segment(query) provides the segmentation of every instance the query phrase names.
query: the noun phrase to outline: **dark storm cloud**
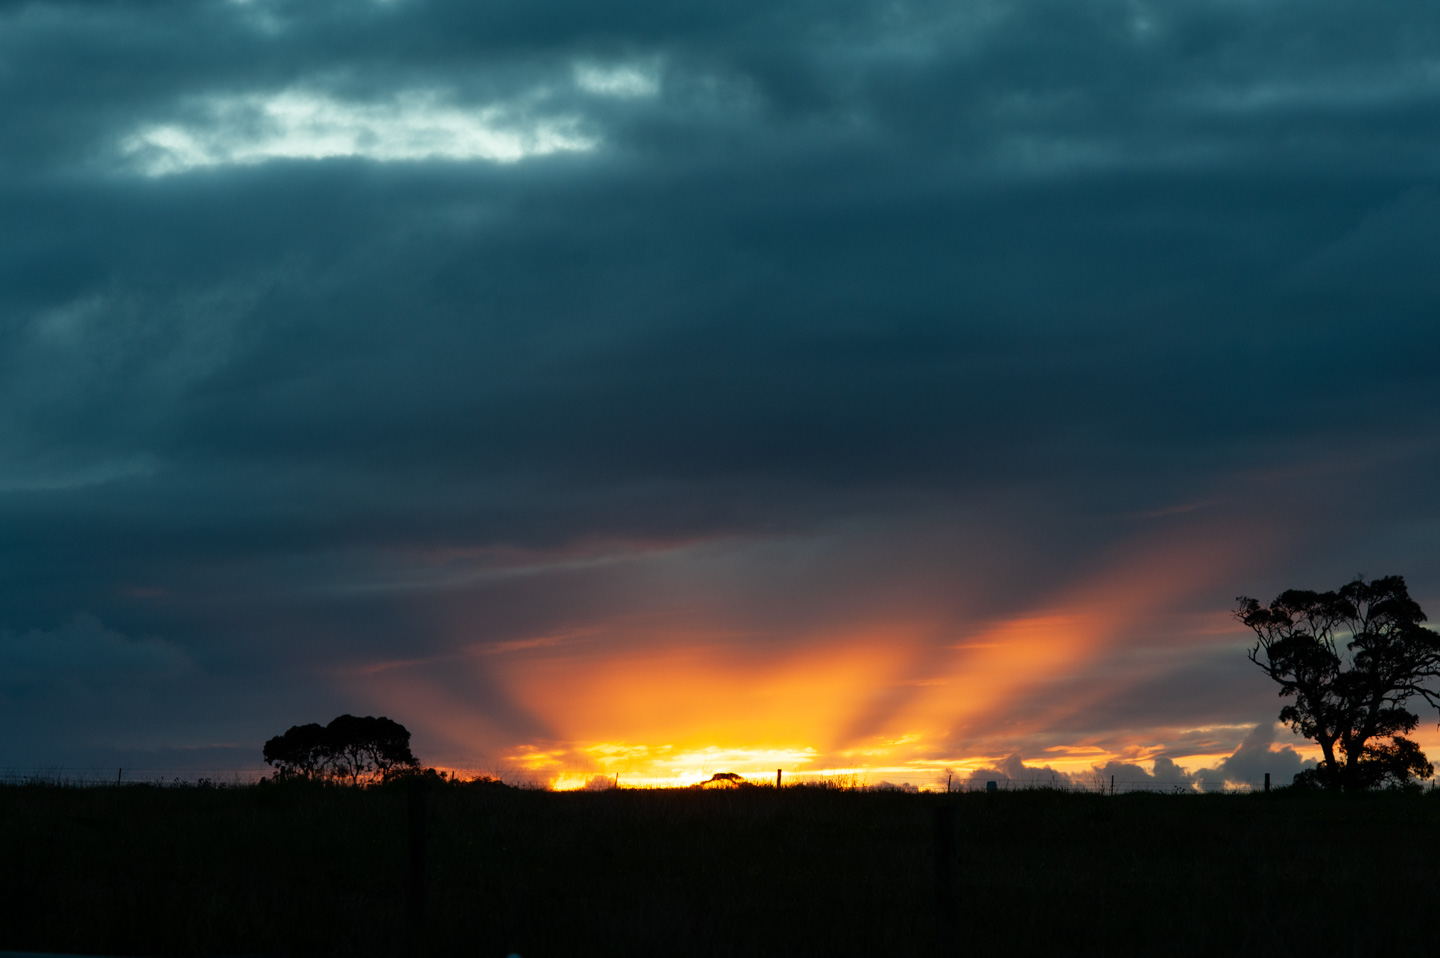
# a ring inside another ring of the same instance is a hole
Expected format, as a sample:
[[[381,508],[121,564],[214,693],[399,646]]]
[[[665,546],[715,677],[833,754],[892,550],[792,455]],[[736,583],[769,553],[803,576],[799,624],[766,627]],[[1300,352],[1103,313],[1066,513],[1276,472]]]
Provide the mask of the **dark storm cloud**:
[[[498,641],[643,606],[652,568],[574,562],[730,537],[838,542],[827,577],[786,576],[775,552],[725,581],[745,619],[779,623],[905,596],[928,607],[979,563],[944,558],[948,545],[894,546],[926,524],[995,549],[988,589],[965,614],[1002,614],[1063,585],[1073,569],[1157,524],[1272,524],[1276,548],[1234,592],[1331,585],[1358,570],[1407,573],[1423,598],[1440,572],[1417,530],[1436,529],[1435,271],[1438,12],[1409,3],[795,3],[251,3],[25,3],[0,5],[0,629],[46,636],[86,612],[108,629],[182,644],[199,676],[227,676],[235,689],[322,686],[335,665],[443,651],[458,641],[444,621],[475,620],[469,641]],[[1246,697],[1209,665],[1135,680],[1133,696],[1071,719],[1096,728],[1151,721],[1182,699],[1197,720]],[[545,730],[494,683],[483,694],[515,735]],[[226,698],[243,735],[265,724]]]

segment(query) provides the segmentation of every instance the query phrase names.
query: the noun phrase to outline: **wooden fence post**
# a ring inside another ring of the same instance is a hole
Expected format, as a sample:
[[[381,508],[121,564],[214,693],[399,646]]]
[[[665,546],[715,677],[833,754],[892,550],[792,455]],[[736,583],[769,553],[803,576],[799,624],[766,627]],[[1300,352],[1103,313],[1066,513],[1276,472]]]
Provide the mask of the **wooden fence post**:
[[[937,955],[949,955],[958,932],[958,923],[955,878],[957,859],[954,804],[947,800],[934,808],[934,852]]]
[[[777,790],[781,788],[782,776],[782,769],[777,769],[776,778],[776,786]]]
[[[427,789],[425,780],[417,775],[410,783],[407,795],[409,854],[407,909],[407,935],[412,955],[418,956],[425,955],[426,844],[427,840]]]
[[[1269,772],[1266,772],[1264,776],[1264,791],[1268,793],[1271,787],[1271,777]]]

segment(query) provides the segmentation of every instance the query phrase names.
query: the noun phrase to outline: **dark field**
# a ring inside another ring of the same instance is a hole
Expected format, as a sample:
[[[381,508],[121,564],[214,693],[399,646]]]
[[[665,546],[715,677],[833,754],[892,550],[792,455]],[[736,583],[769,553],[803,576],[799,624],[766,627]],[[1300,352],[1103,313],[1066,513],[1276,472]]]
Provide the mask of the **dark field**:
[[[935,808],[953,802],[958,853],[956,954],[1434,954],[1440,898],[1440,794],[1171,796],[1070,794],[1044,791],[936,796],[797,788],[721,792],[625,790],[593,793],[553,793],[453,784],[429,789],[424,950],[432,955],[929,955],[937,953]],[[76,788],[22,784],[0,788],[0,949],[123,955],[405,955],[417,950],[406,928],[408,794],[404,788]]]

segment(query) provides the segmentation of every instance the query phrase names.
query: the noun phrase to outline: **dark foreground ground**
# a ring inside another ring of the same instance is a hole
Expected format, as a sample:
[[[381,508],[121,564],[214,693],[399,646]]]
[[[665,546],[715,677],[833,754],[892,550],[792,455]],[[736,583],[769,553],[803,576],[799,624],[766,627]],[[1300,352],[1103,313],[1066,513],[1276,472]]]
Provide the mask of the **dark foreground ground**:
[[[552,793],[477,786],[439,786],[428,790],[425,953],[444,956],[765,955],[931,955],[937,953],[935,808],[953,803],[957,850],[955,955],[1434,954],[1440,901],[1440,794],[1184,796],[1068,794],[1042,791],[936,796],[817,789]],[[0,786],[0,949],[126,955],[402,955],[415,953],[415,935],[407,931],[408,801],[406,789],[77,787]]]

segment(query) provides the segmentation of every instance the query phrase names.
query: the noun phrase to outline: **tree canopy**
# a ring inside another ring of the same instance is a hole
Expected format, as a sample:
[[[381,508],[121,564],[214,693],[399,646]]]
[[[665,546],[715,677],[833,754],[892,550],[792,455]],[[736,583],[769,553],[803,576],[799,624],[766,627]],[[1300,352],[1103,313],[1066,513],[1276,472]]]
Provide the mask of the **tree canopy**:
[[[1353,789],[1406,785],[1413,777],[1430,778],[1435,770],[1414,741],[1403,736],[1418,727],[1419,717],[1406,706],[1417,697],[1440,711],[1440,634],[1420,625],[1427,617],[1409,594],[1402,576],[1389,576],[1368,582],[1360,577],[1334,591],[1287,590],[1267,606],[1241,595],[1234,613],[1258,638],[1248,657],[1280,686],[1279,696],[1295,699],[1281,709],[1279,720],[1319,744],[1323,757],[1316,769],[1298,774],[1296,783]]]
[[[357,717],[345,713],[324,726],[314,723],[292,727],[282,735],[274,737],[264,744],[263,760],[276,769],[277,777],[316,780],[348,781],[352,785],[364,781],[385,780],[418,770],[420,763],[410,750],[410,733],[404,726],[385,717]]]

